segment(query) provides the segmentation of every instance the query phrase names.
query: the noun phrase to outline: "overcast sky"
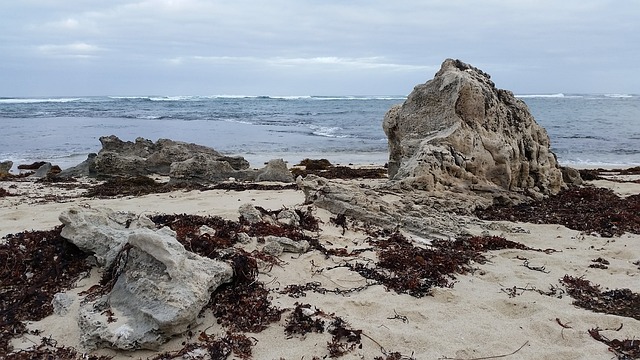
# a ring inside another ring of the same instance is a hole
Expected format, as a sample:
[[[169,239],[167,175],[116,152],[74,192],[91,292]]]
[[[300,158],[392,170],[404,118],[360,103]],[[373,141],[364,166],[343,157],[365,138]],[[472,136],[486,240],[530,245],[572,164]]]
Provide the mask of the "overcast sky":
[[[636,0],[319,0],[107,0],[0,0],[0,96],[151,95],[407,95],[415,85],[431,79],[445,58],[457,58],[490,73],[497,86],[518,93],[640,93],[640,1]]]

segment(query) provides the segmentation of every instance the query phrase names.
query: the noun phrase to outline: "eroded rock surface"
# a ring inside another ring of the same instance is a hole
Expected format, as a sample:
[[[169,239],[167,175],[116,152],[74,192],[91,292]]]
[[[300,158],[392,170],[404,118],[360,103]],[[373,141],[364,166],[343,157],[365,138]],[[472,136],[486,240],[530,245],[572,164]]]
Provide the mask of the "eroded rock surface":
[[[233,275],[232,268],[226,263],[203,257],[188,251],[177,241],[175,232],[167,228],[155,229],[151,221],[142,216],[134,219],[128,214],[119,214],[107,209],[72,208],[59,216],[65,225],[61,235],[84,250],[93,252],[102,264],[112,266],[116,278],[112,289],[104,295],[82,303],[78,316],[78,325],[81,331],[81,343],[88,349],[107,347],[130,350],[144,348],[155,349],[174,335],[181,334],[197,321],[198,314],[210,299],[212,292],[223,283],[230,281]]]
[[[117,176],[130,177],[152,175],[169,176],[171,182],[208,184],[225,181],[232,179],[243,181],[262,181],[293,182],[293,178],[287,167],[286,163],[281,159],[275,159],[268,162],[264,168],[258,169],[250,169],[250,164],[242,157],[236,157],[226,156],[209,147],[196,144],[164,139],[160,139],[155,143],[148,139],[138,138],[133,142],[120,140],[117,136],[112,135],[99,138],[103,146],[98,154],[91,154],[83,163],[63,171],[59,176],[93,176],[110,177]]]
[[[467,224],[478,220],[457,214],[469,214],[477,207],[486,207],[492,202],[484,197],[474,195],[449,192],[438,193],[434,192],[416,191],[412,189],[391,189],[385,185],[378,188],[365,188],[356,184],[348,184],[326,179],[309,174],[306,178],[299,178],[296,182],[305,195],[305,203],[311,203],[334,214],[344,215],[352,219],[382,227],[392,231],[400,228],[423,238],[430,238],[451,239],[468,232]]]
[[[496,88],[489,75],[474,67],[458,60],[446,59],[433,79],[423,84],[416,86],[405,102],[390,109],[385,116],[383,127],[389,142],[389,177],[394,180],[400,180],[414,188],[428,190],[439,190],[501,192],[524,192],[537,197],[559,192],[565,185],[554,154],[550,150],[550,141],[545,129],[537,124],[525,104],[509,91]]]

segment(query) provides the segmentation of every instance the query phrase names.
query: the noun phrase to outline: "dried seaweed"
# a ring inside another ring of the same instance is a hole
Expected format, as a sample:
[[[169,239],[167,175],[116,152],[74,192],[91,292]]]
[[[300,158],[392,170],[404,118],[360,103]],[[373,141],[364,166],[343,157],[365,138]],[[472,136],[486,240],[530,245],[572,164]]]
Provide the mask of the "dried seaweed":
[[[234,354],[241,359],[250,359],[252,355],[251,349],[254,344],[250,338],[243,334],[227,332],[225,336],[220,338],[214,337],[203,332],[198,336],[199,343],[189,343],[183,346],[183,348],[174,352],[167,352],[157,355],[149,360],[163,360],[193,358],[202,358],[195,354],[201,354],[203,350],[211,360],[222,360],[227,359],[229,355]]]
[[[601,168],[595,169],[583,169],[579,170],[580,175],[583,180],[591,181],[594,180],[605,180],[615,182],[621,182],[623,183],[628,182],[639,183],[640,180],[627,180],[617,179],[611,178],[611,176],[618,175],[626,176],[631,175],[640,175],[640,166],[624,169],[605,169]]]
[[[254,282],[253,283],[235,284],[236,283],[222,285],[213,293],[210,303],[205,307],[211,309],[216,317],[218,323],[224,326],[231,331],[250,332],[258,333],[263,330],[271,323],[279,321],[283,310],[273,307],[270,301],[269,292],[261,282]]]
[[[321,294],[331,293],[339,295],[346,295],[352,293],[361,291],[375,284],[376,283],[368,283],[364,285],[352,288],[344,289],[335,288],[333,289],[328,289],[322,286],[321,282],[308,282],[303,285],[294,284],[288,285],[282,290],[281,289],[280,294],[286,294],[292,298],[296,298],[305,297],[307,291],[312,291]],[[336,266],[339,267],[346,267],[353,270],[352,266],[348,264]]]
[[[300,176],[305,177],[310,174],[320,176],[329,179],[376,179],[387,178],[387,168],[353,168],[346,166],[335,166],[325,159],[315,160],[309,159],[305,159],[295,166],[304,166],[304,169],[297,167],[292,168],[291,171],[294,177]]]
[[[223,183],[217,184],[207,188],[201,190],[212,190],[210,189],[221,190],[243,191],[252,190],[265,190],[269,191],[282,190],[297,190],[298,186],[295,184],[289,184],[285,185],[279,184],[262,184],[251,182],[247,183],[235,182],[227,182]]]
[[[299,223],[301,228],[305,230],[316,232],[320,230],[319,226],[321,222],[318,218],[313,215],[313,208],[309,205],[305,211],[298,209],[295,210],[296,214],[298,215],[300,219]]]
[[[605,291],[600,291],[600,286],[596,284],[592,284],[586,279],[565,275],[561,281],[567,287],[567,292],[574,300],[573,304],[579,307],[596,312],[633,318],[640,321],[640,294],[634,293],[629,289],[617,289]]]
[[[328,327],[328,331],[332,336],[332,341],[327,343],[327,347],[329,351],[329,355],[333,358],[340,357],[352,351],[357,347],[361,347],[362,331],[363,330],[351,329],[348,323],[339,317],[335,317]]]
[[[151,216],[150,218],[157,226],[167,226],[176,232],[177,240],[184,245],[186,249],[203,256],[215,259],[219,256],[219,250],[230,247],[237,242],[237,234],[244,231],[243,227],[240,223],[214,216],[205,216],[180,214],[169,215],[165,214]],[[214,234],[201,232],[202,225],[215,230]]]
[[[1,358],[8,360],[21,360],[44,359],[69,360],[108,360],[113,358],[109,356],[101,356],[91,355],[84,353],[80,353],[75,348],[62,346],[58,346],[54,339],[43,337],[40,344],[29,349],[22,350],[11,353]]]
[[[522,221],[531,223],[560,224],[572,229],[592,233],[597,233],[604,237],[619,236],[625,232],[640,234],[640,195],[635,195],[624,198],[619,197],[611,190],[602,188],[585,187],[581,188],[570,188],[546,199],[528,204],[523,204],[511,207],[494,205],[486,209],[480,209],[475,212],[480,219],[493,220]]]
[[[333,165],[329,160],[325,159],[313,159],[305,158],[298,164],[295,166],[303,166],[308,170],[326,170],[332,167]]]
[[[287,318],[285,326],[285,334],[290,337],[294,335],[304,335],[311,332],[322,333],[325,331],[325,321],[317,318],[313,319],[311,315],[318,315],[321,313],[318,309],[314,310],[310,316],[307,312],[311,309],[311,304],[301,304],[296,302],[294,310]],[[305,313],[305,309],[309,309]]]
[[[367,279],[374,280],[399,293],[405,293],[415,297],[422,297],[430,294],[433,287],[452,287],[455,279],[455,274],[465,274],[471,270],[470,262],[485,263],[486,259],[481,253],[492,250],[509,249],[516,249],[540,251],[544,250],[530,248],[522,244],[494,236],[461,238],[454,241],[434,240],[431,247],[426,248],[416,247],[400,233],[395,233],[386,240],[376,242],[378,259],[375,267],[369,267],[362,263],[350,264],[346,265]]]
[[[589,268],[608,269],[608,265],[611,263],[609,261],[600,257],[592,260],[592,264],[589,265]]]
[[[37,321],[53,313],[51,302],[55,293],[71,288],[81,275],[86,274],[90,269],[90,265],[85,261],[88,255],[82,252],[75,246],[60,236],[62,225],[48,231],[33,231],[6,235],[4,244],[0,244],[0,290],[0,352],[9,353],[9,339],[26,332],[24,321]]]
[[[2,197],[11,196],[15,196],[15,194],[13,194],[1,187],[0,188],[0,198]]]
[[[599,333],[603,329],[595,328],[588,331],[591,336],[596,340],[601,342],[609,346],[609,351],[613,352],[616,356],[618,360],[625,360],[640,359],[640,340],[634,339],[633,340],[629,339],[621,340],[615,339],[611,340],[604,336]]]
[[[203,185],[184,183],[160,183],[151,178],[144,176],[137,176],[133,177],[114,177],[101,184],[96,185],[91,188],[83,195],[86,197],[91,197],[106,198],[118,196],[140,196],[155,193],[165,193],[181,189],[186,190],[199,190],[204,189]]]

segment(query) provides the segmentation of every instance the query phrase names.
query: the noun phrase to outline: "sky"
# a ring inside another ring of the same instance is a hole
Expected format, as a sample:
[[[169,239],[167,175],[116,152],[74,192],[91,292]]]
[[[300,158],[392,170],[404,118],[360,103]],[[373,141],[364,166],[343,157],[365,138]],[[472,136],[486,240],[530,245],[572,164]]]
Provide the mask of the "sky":
[[[414,86],[430,80],[446,58],[457,58],[490,74],[497,87],[519,94],[566,93],[640,93],[640,0],[268,0],[0,0],[0,97],[117,95],[408,95]]]

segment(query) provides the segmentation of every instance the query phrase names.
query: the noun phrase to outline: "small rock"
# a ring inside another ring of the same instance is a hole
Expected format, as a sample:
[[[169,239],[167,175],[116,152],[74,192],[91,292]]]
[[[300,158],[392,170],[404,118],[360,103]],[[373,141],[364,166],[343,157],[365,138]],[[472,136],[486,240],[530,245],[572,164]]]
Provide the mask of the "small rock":
[[[300,217],[299,216],[295,211],[296,210],[287,209],[283,209],[285,210],[280,211],[277,216],[277,221],[282,224],[293,226],[299,226],[300,221]]]
[[[263,246],[262,250],[263,252],[276,257],[281,256],[284,251],[283,247],[279,242],[275,241],[270,241],[272,242],[268,242]]]
[[[74,301],[73,297],[65,293],[59,293],[54,294],[52,301],[53,310],[54,314],[61,316],[67,315],[70,309],[70,308]]]
[[[238,210],[240,214],[240,217],[249,223],[254,224],[263,221],[262,214],[259,210],[249,203],[244,203],[246,204],[241,205]]]
[[[279,244],[282,248],[283,252],[299,253],[303,253],[307,252],[310,246],[308,241],[305,240],[297,241],[284,237],[270,236],[265,237],[265,241],[267,244],[271,242],[275,242]]]

